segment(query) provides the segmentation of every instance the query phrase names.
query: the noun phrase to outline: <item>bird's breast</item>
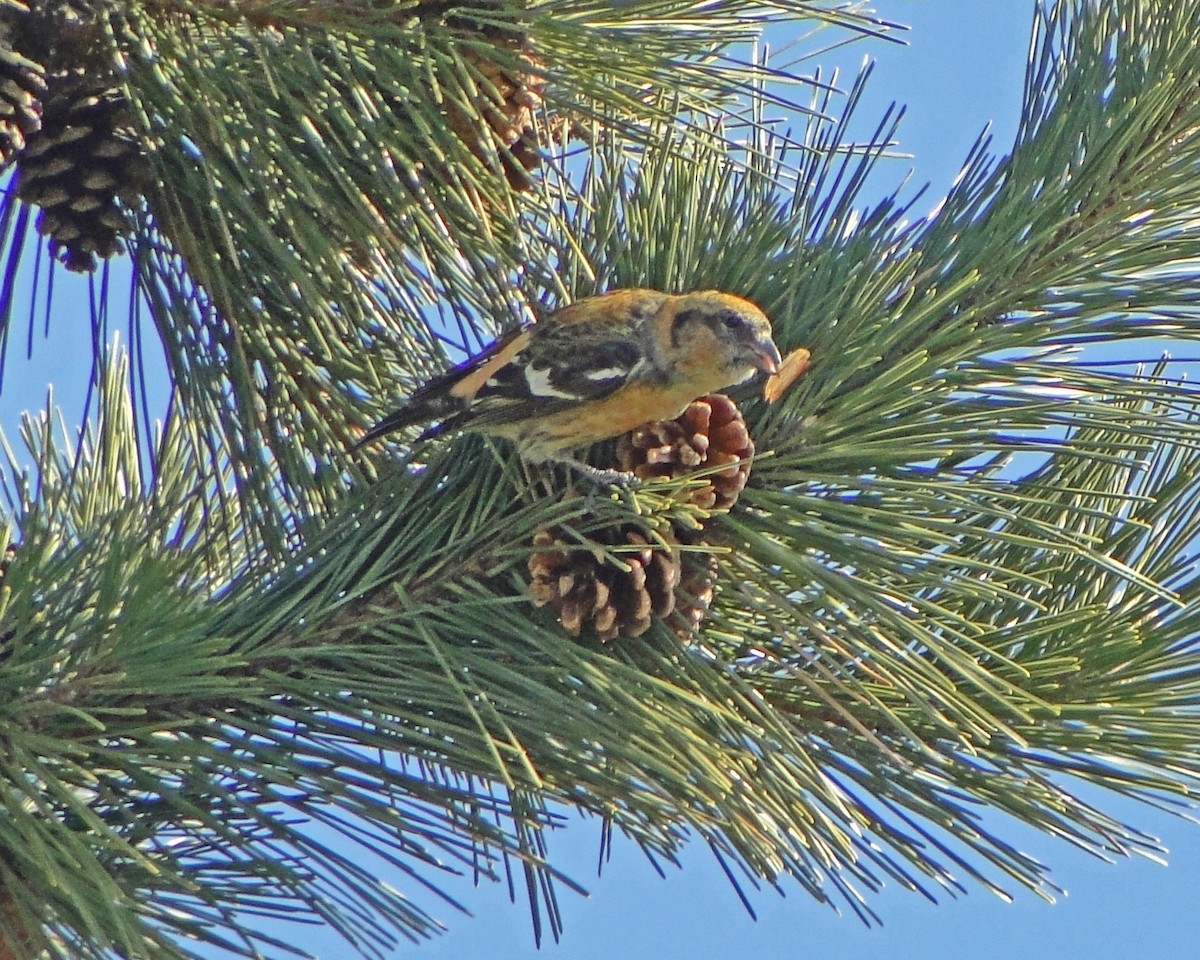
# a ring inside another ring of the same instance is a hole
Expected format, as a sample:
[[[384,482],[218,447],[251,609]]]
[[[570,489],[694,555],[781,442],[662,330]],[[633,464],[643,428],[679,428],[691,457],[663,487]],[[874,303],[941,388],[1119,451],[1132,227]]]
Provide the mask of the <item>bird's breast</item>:
[[[487,431],[513,440],[525,458],[534,461],[552,459],[599,441],[620,435],[651,421],[675,418],[695,396],[688,390],[669,389],[657,383],[637,383],[625,386],[607,397],[570,407],[549,415],[496,425]]]

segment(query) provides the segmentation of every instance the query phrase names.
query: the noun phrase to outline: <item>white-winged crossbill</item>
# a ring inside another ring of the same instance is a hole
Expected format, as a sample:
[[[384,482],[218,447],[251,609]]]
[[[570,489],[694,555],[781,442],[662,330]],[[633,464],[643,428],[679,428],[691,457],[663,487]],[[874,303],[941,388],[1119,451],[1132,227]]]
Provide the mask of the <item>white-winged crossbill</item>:
[[[420,435],[421,440],[449,430],[475,431],[512,440],[522,458],[532,462],[561,461],[594,476],[612,480],[611,471],[598,471],[570,456],[570,452],[652,421],[675,418],[694,398],[738,384],[760,371],[773,375],[781,362],[768,318],[755,304],[718,290],[672,295],[646,289],[627,289],[579,300],[543,320],[512,331],[483,352],[419,388],[402,407],[372,428],[360,441],[360,445],[407,426],[439,421]]]

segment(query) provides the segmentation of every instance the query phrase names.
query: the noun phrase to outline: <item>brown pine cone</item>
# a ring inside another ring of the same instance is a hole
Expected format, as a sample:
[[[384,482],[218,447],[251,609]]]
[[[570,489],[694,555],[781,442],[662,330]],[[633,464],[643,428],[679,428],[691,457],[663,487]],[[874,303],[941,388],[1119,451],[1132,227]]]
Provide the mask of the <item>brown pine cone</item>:
[[[35,947],[35,941],[26,925],[28,918],[24,915],[15,899],[9,891],[0,889],[0,959],[24,957],[39,955]]]
[[[507,22],[501,15],[504,5],[496,0],[475,0],[451,3],[446,0],[418,0],[417,14],[425,22],[436,19],[463,36],[464,41],[458,48],[478,91],[473,100],[474,110],[466,110],[456,104],[447,104],[446,121],[455,135],[480,159],[497,158],[512,188],[526,191],[530,186],[529,172],[541,165],[541,143],[534,117],[541,106],[546,79],[542,73],[543,62],[535,53],[527,32],[516,22]],[[495,58],[485,46],[497,51]]]
[[[513,189],[526,190],[530,185],[528,173],[541,163],[535,113],[541,106],[546,80],[538,71],[542,63],[522,40],[493,37],[488,40],[503,50],[519,53],[526,70],[498,63],[472,45],[460,48],[479,92],[473,103],[476,113],[469,112],[454,104],[448,106],[446,118],[451,130],[476,156],[485,159],[500,147],[499,160]]]
[[[620,636],[637,637],[650,628],[653,616],[666,617],[675,609],[675,588],[680,581],[681,569],[679,552],[669,540],[667,548],[652,545],[643,531],[621,527],[614,537],[614,546],[635,548],[631,550],[612,550],[629,568],[623,570],[606,556],[602,545],[592,548],[567,540],[562,533],[548,528],[535,534],[528,566],[531,576],[531,593],[535,606],[550,606],[556,613],[566,633],[577,638],[588,625],[599,641],[606,642]]]
[[[619,468],[644,479],[680,477],[700,468],[725,467],[705,475],[709,484],[697,489],[690,497],[691,501],[704,508],[727,509],[735,503],[749,476],[754,447],[741,412],[731,399],[721,394],[709,394],[691,403],[681,416],[673,420],[657,421],[637,428],[619,439],[617,446]]]
[[[13,48],[10,37],[11,29],[7,23],[0,19],[0,169],[6,167],[25,146],[28,138],[41,129],[42,96],[46,88],[43,67]],[[8,11],[9,16],[17,15],[12,11]]]
[[[694,634],[707,613],[713,601],[720,568],[716,556],[710,553],[698,551],[683,551],[681,577],[675,592],[676,606],[668,622],[681,638],[687,640]]]
[[[50,250],[69,270],[85,272],[95,268],[97,257],[108,258],[121,250],[121,237],[129,232],[129,224],[118,198],[139,195],[145,170],[140,147],[131,130],[125,124],[126,103],[122,92],[109,81],[92,75],[83,66],[49,74],[43,105],[41,130],[31,135],[17,162],[17,195],[22,201],[41,208],[36,224],[39,233],[50,238]]]

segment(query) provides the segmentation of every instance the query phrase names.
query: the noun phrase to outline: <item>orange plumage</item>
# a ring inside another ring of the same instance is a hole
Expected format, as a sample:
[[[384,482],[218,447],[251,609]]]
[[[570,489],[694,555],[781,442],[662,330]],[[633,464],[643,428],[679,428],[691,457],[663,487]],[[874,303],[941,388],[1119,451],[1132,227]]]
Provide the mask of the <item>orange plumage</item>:
[[[642,289],[625,289],[575,302],[538,323],[516,329],[485,351],[418,389],[405,405],[365,434],[362,444],[407,426],[437,421],[422,437],[446,430],[476,431],[513,440],[523,458],[534,462],[556,460],[583,467],[569,452],[654,420],[675,418],[692,399],[746,380],[760,370],[773,375],[781,362],[768,319],[756,305],[731,294],[713,291],[673,295]]]

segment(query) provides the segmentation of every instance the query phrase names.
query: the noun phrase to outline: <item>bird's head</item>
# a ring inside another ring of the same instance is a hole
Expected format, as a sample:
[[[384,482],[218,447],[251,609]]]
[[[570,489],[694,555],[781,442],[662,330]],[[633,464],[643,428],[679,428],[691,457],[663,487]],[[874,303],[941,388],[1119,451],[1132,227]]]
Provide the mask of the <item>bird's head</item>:
[[[705,291],[681,296],[674,301],[670,335],[673,347],[678,348],[691,341],[697,351],[696,359],[719,368],[727,379],[718,388],[742,382],[760,371],[771,375],[777,371],[782,358],[773,340],[770,320],[756,305],[737,296],[717,291]]]

